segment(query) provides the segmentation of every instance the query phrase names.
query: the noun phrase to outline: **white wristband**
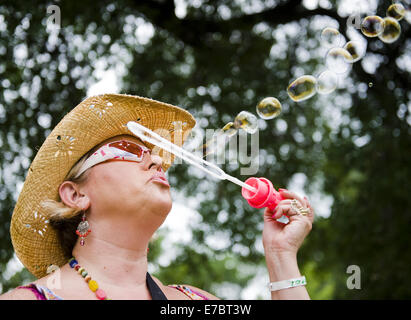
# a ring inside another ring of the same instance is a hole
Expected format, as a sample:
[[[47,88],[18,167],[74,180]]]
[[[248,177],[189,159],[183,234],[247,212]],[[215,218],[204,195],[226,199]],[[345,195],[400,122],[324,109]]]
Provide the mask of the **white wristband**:
[[[303,277],[286,280],[276,282],[272,282],[268,284],[269,290],[271,291],[275,291],[284,289],[291,288],[299,286],[302,286],[307,284],[305,276],[301,276]]]

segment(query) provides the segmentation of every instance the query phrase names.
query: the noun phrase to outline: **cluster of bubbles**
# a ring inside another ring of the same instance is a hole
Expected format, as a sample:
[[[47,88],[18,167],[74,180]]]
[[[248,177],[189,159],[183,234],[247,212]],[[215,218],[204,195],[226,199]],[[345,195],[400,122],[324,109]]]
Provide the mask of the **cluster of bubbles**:
[[[362,42],[353,40],[346,42],[344,37],[337,28],[327,27],[321,31],[321,43],[329,49],[325,57],[325,64],[328,69],[324,71],[317,77],[310,75],[304,75],[299,77],[290,83],[287,89],[288,96],[294,101],[298,102],[306,100],[312,97],[317,93],[325,95],[331,93],[337,88],[339,76],[348,73],[352,67],[352,64],[360,60],[366,54],[366,47]],[[400,37],[401,31],[399,21],[405,17],[407,21],[411,23],[411,7],[405,8],[400,2],[395,2],[388,7],[385,19],[375,15],[366,16],[362,21],[360,28],[363,35],[370,38],[377,37],[384,43],[391,43],[395,41]],[[219,130],[217,136],[202,146],[203,156],[213,153],[227,143],[229,139],[236,135],[239,130],[243,130],[251,134],[255,133],[258,129],[258,118],[252,113],[245,111],[241,111],[232,122],[227,123],[223,128]],[[256,107],[256,112],[259,117],[265,120],[269,120],[277,117],[281,114],[282,106],[279,100],[274,97],[266,97],[259,102]],[[215,144],[217,139],[222,142],[222,145]],[[371,88],[372,83],[368,84]]]
[[[222,149],[231,138],[236,135],[239,130],[243,130],[248,133],[251,134],[255,133],[258,129],[258,118],[253,114],[247,111],[240,111],[232,122],[228,122],[223,128],[219,130],[215,136],[204,144],[201,148],[202,148],[203,157],[215,152],[217,150]],[[259,117],[265,120],[270,120],[280,115],[282,110],[282,106],[279,100],[274,97],[266,97],[259,102],[256,107],[256,112]]]
[[[309,75],[304,75],[291,82],[287,89],[287,93],[292,100],[298,102],[306,100],[312,97],[317,93],[322,94],[330,94],[337,88],[339,75],[346,74],[352,68],[352,64],[360,60],[365,54],[365,47],[361,42],[352,40],[344,44],[345,40],[342,34],[335,28],[327,27],[321,31],[321,39],[323,44],[329,49],[325,57],[325,66],[328,68],[316,77]]]
[[[325,64],[328,70],[320,74],[317,78],[311,75],[304,75],[298,78],[289,84],[287,91],[289,96],[292,100],[297,102],[309,99],[317,93],[324,94],[332,93],[337,87],[338,81],[338,76],[345,74],[350,71],[352,64],[360,60],[366,54],[366,47],[359,41],[348,41],[344,46],[345,39],[336,28],[328,27],[322,30],[321,37],[322,43],[329,48],[325,58]],[[363,35],[370,38],[377,37],[384,43],[391,43],[395,41],[400,37],[401,29],[399,22],[405,15],[411,13],[401,3],[397,2],[390,5],[387,10],[385,19],[375,15],[366,16],[362,21],[360,28]]]
[[[386,17],[384,18],[375,15],[373,16],[367,16],[363,21],[361,25],[361,30],[364,35],[368,37],[377,37],[385,43],[391,43],[395,41],[400,37],[401,31],[401,27],[398,21],[402,20],[404,18],[406,11],[403,5],[399,3],[394,3],[389,6],[386,12]]]

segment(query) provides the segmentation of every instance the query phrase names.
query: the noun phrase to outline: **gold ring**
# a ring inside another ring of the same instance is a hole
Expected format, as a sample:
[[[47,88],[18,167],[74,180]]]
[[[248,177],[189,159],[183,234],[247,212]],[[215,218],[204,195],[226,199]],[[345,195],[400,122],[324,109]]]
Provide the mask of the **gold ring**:
[[[309,209],[301,207],[298,206],[298,201],[296,199],[292,199],[291,202],[291,208],[299,214],[302,215],[306,215],[310,212]]]
[[[297,206],[298,202],[296,199],[292,199],[291,202],[291,206],[294,207],[292,206]]]
[[[296,199],[292,199],[290,205],[293,210],[298,213],[300,213],[300,210],[297,204],[298,204],[297,200]]]

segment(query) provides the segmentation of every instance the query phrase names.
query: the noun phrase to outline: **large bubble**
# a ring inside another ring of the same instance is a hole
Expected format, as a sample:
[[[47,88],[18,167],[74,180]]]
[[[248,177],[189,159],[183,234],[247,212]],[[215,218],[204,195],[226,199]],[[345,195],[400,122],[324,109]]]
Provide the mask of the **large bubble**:
[[[297,102],[309,99],[310,98],[316,94],[316,85],[317,81],[316,78],[310,75],[305,75],[300,77],[295,80],[288,86],[287,90],[289,97],[293,100]]]
[[[279,100],[273,97],[267,97],[262,100],[257,104],[256,109],[257,114],[263,119],[267,120],[272,119],[276,117],[281,113],[282,109],[281,102],[280,104]]]
[[[351,56],[349,60],[347,61],[353,63],[361,59],[365,54],[366,50],[366,46],[359,41],[350,41],[345,44],[344,49],[346,49]]]
[[[368,37],[376,37],[383,32],[384,28],[384,21],[381,17],[377,16],[366,16],[362,22],[361,26],[361,30],[364,35]]]
[[[380,40],[386,43],[391,43],[395,41],[400,37],[401,31],[401,27],[399,23],[396,19],[390,17],[386,17],[385,19],[384,17],[384,29],[382,33],[378,36]]]
[[[391,17],[399,21],[400,20],[403,18],[406,12],[405,8],[404,7],[401,3],[392,3],[388,8],[386,12],[387,17]]]
[[[245,111],[241,111],[235,118],[234,123],[234,127],[238,129],[239,128],[240,128],[251,134],[255,133],[257,131],[258,127],[258,121],[257,117],[249,112]]]

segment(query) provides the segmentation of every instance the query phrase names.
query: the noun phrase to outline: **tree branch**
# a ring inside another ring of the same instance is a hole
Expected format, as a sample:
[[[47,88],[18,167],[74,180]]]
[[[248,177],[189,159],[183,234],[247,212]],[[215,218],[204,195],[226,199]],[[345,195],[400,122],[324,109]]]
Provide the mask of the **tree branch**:
[[[305,18],[309,18],[318,15],[328,16],[336,20],[340,23],[341,27],[345,28],[345,20],[338,15],[336,11],[320,8],[313,10],[309,10],[302,5],[301,0],[295,1],[289,1],[270,9],[258,13],[241,15],[227,20],[211,17],[189,18],[179,19],[175,16],[174,6],[171,8],[169,1],[162,3],[155,1],[147,1],[135,0],[133,4],[134,8],[141,13],[154,24],[159,27],[167,30],[186,43],[198,46],[204,45],[204,41],[207,34],[214,33],[219,33],[225,36],[229,36],[233,30],[249,30],[257,23],[265,22],[272,26],[276,26]]]

